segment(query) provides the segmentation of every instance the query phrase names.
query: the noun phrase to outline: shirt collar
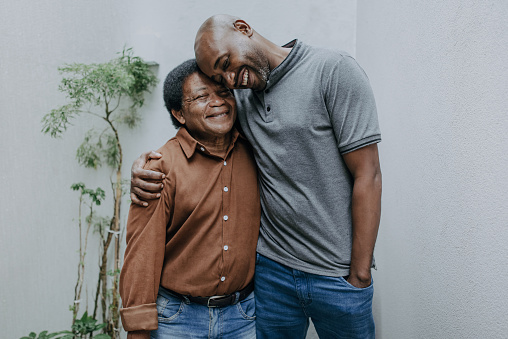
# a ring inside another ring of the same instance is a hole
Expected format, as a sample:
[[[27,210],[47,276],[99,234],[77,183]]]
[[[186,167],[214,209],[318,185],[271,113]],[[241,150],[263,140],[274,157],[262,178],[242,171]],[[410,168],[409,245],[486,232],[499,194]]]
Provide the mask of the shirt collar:
[[[203,148],[204,150],[203,152],[207,154],[211,154],[206,148],[206,147],[193,138],[185,127],[180,127],[175,137],[176,137],[183,151],[188,159],[192,157],[197,149]],[[238,132],[236,128],[233,128],[231,142],[228,151],[233,147],[236,141],[239,137],[243,139],[245,138]]]
[[[302,57],[300,50],[303,44],[297,39],[294,39],[281,47],[290,47],[292,48],[287,57],[276,67],[270,72],[270,75],[264,90],[268,89],[276,84],[290,69],[294,67],[295,64],[299,62]]]

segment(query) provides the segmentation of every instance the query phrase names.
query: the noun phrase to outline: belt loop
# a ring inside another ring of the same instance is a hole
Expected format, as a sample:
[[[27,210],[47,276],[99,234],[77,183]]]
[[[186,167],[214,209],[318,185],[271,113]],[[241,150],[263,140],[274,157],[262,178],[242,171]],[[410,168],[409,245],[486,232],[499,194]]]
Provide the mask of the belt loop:
[[[188,297],[184,295],[182,295],[182,296],[184,300],[183,300],[187,305],[190,304],[190,301]]]
[[[235,292],[235,299],[233,303],[233,305],[237,304],[239,301],[240,296],[240,292]]]

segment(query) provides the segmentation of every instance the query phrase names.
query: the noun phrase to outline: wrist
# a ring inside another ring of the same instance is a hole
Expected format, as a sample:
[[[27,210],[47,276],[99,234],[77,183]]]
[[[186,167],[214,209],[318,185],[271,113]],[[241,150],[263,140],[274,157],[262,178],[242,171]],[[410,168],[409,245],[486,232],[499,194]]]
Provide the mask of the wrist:
[[[371,277],[371,271],[370,267],[361,269],[361,268],[356,267],[352,266],[350,268],[350,272],[349,276],[351,277],[355,277],[357,279],[361,281],[369,281],[370,283]]]

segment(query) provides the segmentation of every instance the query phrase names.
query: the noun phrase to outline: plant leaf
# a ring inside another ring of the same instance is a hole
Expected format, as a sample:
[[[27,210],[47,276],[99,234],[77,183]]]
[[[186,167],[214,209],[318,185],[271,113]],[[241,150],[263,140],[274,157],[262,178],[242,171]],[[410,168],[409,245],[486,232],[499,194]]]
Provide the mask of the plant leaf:
[[[89,130],[85,136],[84,140],[77,150],[76,156],[79,163],[84,166],[88,168],[92,168],[96,169],[102,166],[102,162],[99,155],[101,150],[101,146],[100,137],[97,141],[97,136],[93,130]]]
[[[111,337],[109,335],[105,334],[99,334],[93,337],[95,339],[111,339]]]
[[[42,122],[43,126],[41,131],[45,134],[50,134],[51,137],[55,138],[59,138],[62,136],[63,132],[67,130],[68,125],[71,125],[70,121],[78,114],[77,109],[73,104],[68,104],[53,110],[42,118]]]

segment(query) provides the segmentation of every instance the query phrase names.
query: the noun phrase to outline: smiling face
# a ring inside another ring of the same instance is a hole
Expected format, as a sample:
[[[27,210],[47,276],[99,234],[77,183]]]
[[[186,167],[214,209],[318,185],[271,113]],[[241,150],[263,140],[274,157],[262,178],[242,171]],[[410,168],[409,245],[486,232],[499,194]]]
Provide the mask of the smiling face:
[[[188,76],[183,85],[182,109],[178,111],[172,110],[172,114],[180,123],[184,125],[192,136],[200,142],[206,145],[226,137],[230,132],[236,119],[236,106],[234,97],[229,89],[213,81],[202,73],[198,72]]]
[[[223,84],[229,88],[234,89],[251,88],[258,91],[265,89],[270,72],[268,59],[261,49],[257,47],[250,37],[252,34],[250,27],[240,26],[229,27],[199,32],[196,38],[195,47],[196,60],[200,68],[204,73],[215,81]]]

